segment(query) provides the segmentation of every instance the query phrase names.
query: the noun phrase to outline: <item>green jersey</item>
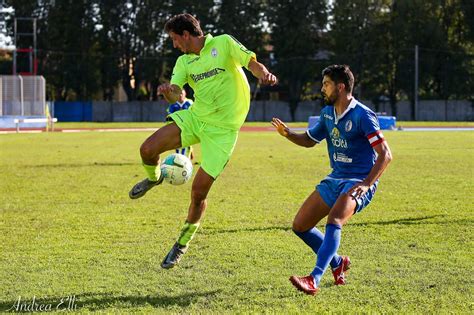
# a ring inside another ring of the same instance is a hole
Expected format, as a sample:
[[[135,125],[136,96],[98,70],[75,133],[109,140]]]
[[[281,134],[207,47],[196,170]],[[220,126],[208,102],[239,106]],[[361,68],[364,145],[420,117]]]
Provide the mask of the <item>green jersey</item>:
[[[240,43],[230,35],[222,35],[214,37],[208,33],[206,37],[204,46],[201,50],[199,55],[192,54],[185,54],[179,57],[174,68],[171,83],[183,88],[184,83],[188,83],[194,91],[195,101],[189,110],[195,114],[200,121],[223,128],[237,130],[241,127],[249,111],[250,99],[250,88],[242,67],[248,67],[249,61],[256,58],[255,53],[248,50]]]

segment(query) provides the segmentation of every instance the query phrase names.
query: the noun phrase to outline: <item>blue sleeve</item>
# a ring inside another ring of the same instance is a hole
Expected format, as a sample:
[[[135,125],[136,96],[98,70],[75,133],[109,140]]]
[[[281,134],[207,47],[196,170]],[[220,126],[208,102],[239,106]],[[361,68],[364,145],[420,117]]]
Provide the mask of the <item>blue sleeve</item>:
[[[192,101],[190,100],[188,100],[183,104],[182,109],[190,109],[188,108],[192,105]]]
[[[179,105],[175,103],[174,103],[170,105],[169,106],[167,110],[168,113],[170,114],[175,112],[181,109]]]
[[[373,134],[380,130],[380,127],[378,119],[376,115],[373,111],[369,110],[363,110],[361,115],[360,118],[360,127],[364,135],[364,136],[368,137],[368,136]]]
[[[316,125],[312,128],[307,130],[306,132],[309,137],[314,141],[318,143],[325,139],[328,134],[327,131],[326,126],[323,119],[323,111],[321,111],[320,118]]]

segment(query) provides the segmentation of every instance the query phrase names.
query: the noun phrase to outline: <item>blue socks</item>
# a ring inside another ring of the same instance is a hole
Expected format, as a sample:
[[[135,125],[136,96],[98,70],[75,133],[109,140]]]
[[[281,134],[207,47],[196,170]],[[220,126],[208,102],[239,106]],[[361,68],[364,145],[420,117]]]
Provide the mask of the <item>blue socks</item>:
[[[317,260],[315,268],[311,274],[315,279],[316,284],[319,286],[320,281],[323,274],[329,265],[332,258],[336,253],[338,248],[339,248],[341,236],[341,226],[334,224],[327,224],[324,239],[318,251],[317,256]]]
[[[315,227],[305,232],[300,232],[293,230],[293,232],[307,244],[313,250],[315,254],[318,254],[318,252],[322,243],[323,243],[324,237],[323,233],[316,228]],[[335,268],[339,266],[342,260],[341,256],[337,255],[337,252],[332,258],[330,262],[331,268]]]

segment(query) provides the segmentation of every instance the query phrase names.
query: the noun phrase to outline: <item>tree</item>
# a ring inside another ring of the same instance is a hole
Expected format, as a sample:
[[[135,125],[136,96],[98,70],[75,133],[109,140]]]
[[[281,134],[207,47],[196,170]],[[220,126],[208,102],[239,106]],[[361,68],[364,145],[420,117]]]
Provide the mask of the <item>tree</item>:
[[[268,3],[268,20],[271,28],[270,37],[274,48],[276,63],[276,72],[279,77],[281,85],[287,88],[291,115],[294,120],[295,112],[302,95],[305,84],[313,79],[316,73],[320,72],[315,57],[318,51],[321,47],[321,40],[323,31],[327,21],[327,12],[326,1],[322,0],[281,1],[277,0],[270,0]]]
[[[92,99],[94,94],[98,92],[100,88],[99,66],[97,38],[95,36],[95,24],[92,18],[93,6],[92,1],[81,1],[69,3],[64,1],[58,1],[53,4],[49,4],[45,10],[47,18],[44,24],[44,32],[41,32],[39,38],[40,47],[43,51],[43,71],[49,82],[56,87],[56,99],[67,100],[71,92],[75,94],[75,98],[79,100],[87,100]]]
[[[331,61],[338,64],[348,64],[356,76],[356,96],[360,98],[377,98],[374,94],[375,87],[372,83],[374,76],[374,71],[378,72],[373,66],[374,62],[373,58],[385,53],[386,49],[385,43],[381,43],[378,34],[381,16],[389,1],[349,0],[340,0],[335,2],[331,11],[330,30],[327,35],[326,39],[333,54]]]
[[[96,15],[97,23],[96,31],[99,45],[100,71],[102,96],[102,100],[107,101],[111,101],[114,96],[114,91],[121,79],[120,64],[120,56],[119,43],[115,40],[113,30],[116,30],[119,17],[119,9],[117,9],[117,1],[103,0],[97,3],[98,11]]]
[[[470,0],[336,0],[330,12],[326,0],[257,0],[252,2],[248,0],[156,0],[86,0],[76,1],[66,0],[44,1],[11,0],[6,3],[13,6],[17,17],[37,17],[39,73],[46,77],[51,99],[67,100],[113,99],[113,92],[118,83],[122,84],[129,100],[142,99],[156,99],[156,87],[168,78],[172,67],[181,52],[175,49],[163,30],[165,21],[175,14],[188,12],[197,16],[205,33],[230,34],[242,41],[248,48],[256,52],[261,60],[269,57],[268,52],[273,52],[271,62],[265,62],[279,77],[281,86],[287,93],[293,117],[305,87],[320,76],[320,70],[330,62],[349,64],[355,73],[357,82],[356,95],[377,102],[381,96],[389,99],[394,115],[398,100],[409,99],[414,105],[414,46],[419,45],[419,96],[426,99],[472,98],[474,87],[474,7]],[[319,59],[323,51],[325,60]]]
[[[450,1],[442,0],[436,4],[431,6],[428,11],[430,14],[428,18],[432,21],[436,36],[430,36],[430,42],[431,46],[427,46],[423,53],[428,56],[433,55],[429,69],[430,80],[427,84],[427,96],[431,98],[439,98],[447,100],[452,97],[469,96],[469,91],[473,91],[472,68],[473,55],[469,56],[469,52],[473,52],[473,43],[469,39],[469,25],[467,16],[463,14],[463,10],[462,1]]]
[[[222,0],[216,10],[217,14],[215,25],[215,34],[221,34],[225,33],[233,36],[243,43],[247,48],[253,51],[258,55],[265,53],[264,46],[265,42],[264,35],[266,34],[264,30],[264,11],[265,13],[264,1],[260,0],[256,1],[242,0]]]
[[[403,49],[406,53],[402,55],[393,63],[397,68],[396,78],[403,78],[395,84],[394,91],[404,91],[412,103],[412,118],[415,118],[414,98],[414,77],[413,72],[414,66],[412,49],[416,45],[420,46],[419,69],[419,91],[420,97],[427,99],[433,98],[446,100],[455,95],[462,95],[472,87],[472,80],[469,80],[469,67],[465,65],[466,53],[464,42],[467,34],[467,29],[460,10],[459,0],[443,0],[427,2],[420,0],[414,1],[393,1],[389,31],[393,38],[391,44],[396,45],[398,50]],[[408,78],[404,78],[404,74],[409,74]],[[389,97],[394,101],[394,94]]]

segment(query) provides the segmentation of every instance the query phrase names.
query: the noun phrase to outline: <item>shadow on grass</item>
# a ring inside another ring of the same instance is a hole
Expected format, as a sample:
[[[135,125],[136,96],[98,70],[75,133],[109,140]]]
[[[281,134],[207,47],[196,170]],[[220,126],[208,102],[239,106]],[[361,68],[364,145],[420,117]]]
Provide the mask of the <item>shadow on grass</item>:
[[[211,227],[209,228],[205,228],[200,231],[200,234],[207,235],[223,234],[228,233],[232,233],[253,232],[263,232],[280,230],[283,231],[291,231],[291,227],[289,226],[270,226],[268,227],[254,227],[250,228],[230,229],[216,229]]]
[[[384,225],[414,225],[431,223],[433,224],[458,223],[472,223],[472,220],[462,219],[464,220],[449,220],[441,222],[424,222],[427,220],[440,217],[446,217],[443,215],[430,215],[432,216],[414,217],[406,218],[402,218],[386,221],[363,222],[351,223],[350,222],[346,225],[349,227],[354,226],[361,226]],[[291,226],[269,226],[265,227],[252,227],[236,229],[220,229],[209,227],[211,228],[204,228],[200,233],[204,235],[210,235],[230,233],[257,232],[269,232],[278,230],[283,231],[290,231],[292,230]],[[320,227],[325,224],[325,218],[317,225]]]
[[[432,215],[430,216],[403,218],[387,221],[364,222],[350,223],[347,225],[354,226],[360,226],[381,225],[408,225],[427,224],[424,221],[435,218],[440,217],[444,217],[444,215]],[[437,222],[432,222],[435,223],[439,223]]]
[[[137,307],[142,307],[151,306],[155,308],[165,308],[171,306],[186,307],[197,301],[200,297],[211,297],[217,294],[218,290],[203,292],[191,292],[179,295],[143,296],[113,296],[118,293],[87,293],[74,295],[75,299],[73,305],[69,310],[81,310],[85,309],[91,311],[98,311],[108,309],[123,309]],[[33,297],[21,297],[20,304],[18,299],[10,301],[0,301],[0,312],[31,312],[43,305],[43,310],[49,305],[50,310],[54,311],[57,307],[61,310],[65,310],[69,306],[68,301],[68,297],[60,296],[62,297],[51,297],[43,299],[36,297],[33,304]]]

